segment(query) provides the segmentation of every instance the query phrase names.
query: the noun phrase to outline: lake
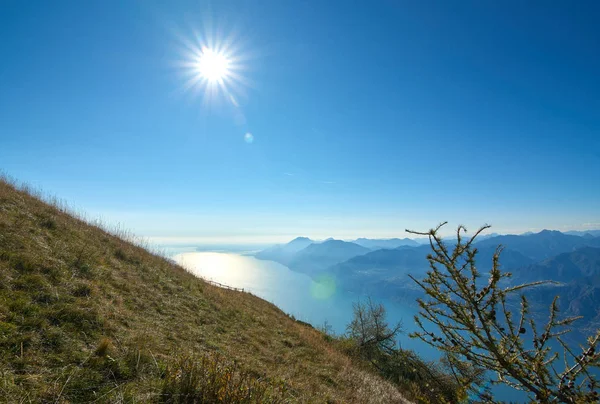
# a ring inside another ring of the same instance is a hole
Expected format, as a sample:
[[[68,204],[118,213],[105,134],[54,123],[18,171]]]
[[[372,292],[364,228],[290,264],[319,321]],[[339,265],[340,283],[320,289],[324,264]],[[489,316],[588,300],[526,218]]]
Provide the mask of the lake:
[[[326,321],[336,334],[345,333],[346,325],[351,321],[353,314],[353,303],[359,300],[364,301],[369,297],[358,295],[339,289],[334,278],[325,275],[315,281],[307,275],[293,271],[281,264],[271,261],[258,260],[252,256],[239,253],[211,252],[190,252],[191,248],[184,247],[177,250],[170,250],[173,259],[191,272],[203,278],[248,291],[274,304],[287,313],[316,327],[321,327]],[[374,299],[375,302],[383,304],[387,311],[387,318],[390,325],[401,320],[405,333],[398,338],[401,348],[412,349],[425,359],[432,360],[439,358],[439,351],[422,342],[408,337],[408,333],[417,330],[413,318],[416,313],[415,309],[390,300]],[[522,401],[524,396],[505,386],[495,386],[493,390],[496,399]]]
[[[367,300],[368,296],[357,295],[340,289],[333,277],[325,275],[315,281],[307,275],[293,271],[276,262],[259,260],[249,255],[217,252],[187,252],[174,255],[173,259],[193,273],[203,278],[246,290],[276,305],[285,312],[316,327],[320,327],[327,322],[337,334],[345,332],[346,326],[352,319],[354,302]],[[401,321],[406,334],[416,329],[413,318],[416,310],[391,301],[373,299],[378,303],[384,304],[390,324]],[[402,347],[416,350],[422,355],[430,359],[437,357],[437,351],[419,341],[410,339],[407,335],[401,335],[399,340]]]

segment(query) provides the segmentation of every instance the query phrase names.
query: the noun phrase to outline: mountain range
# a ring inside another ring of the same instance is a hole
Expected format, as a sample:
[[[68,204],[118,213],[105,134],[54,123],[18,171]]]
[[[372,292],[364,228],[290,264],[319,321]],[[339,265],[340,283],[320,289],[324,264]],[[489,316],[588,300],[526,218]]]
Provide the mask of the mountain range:
[[[540,232],[526,235],[504,235],[495,237],[477,242],[477,247],[503,245],[503,246],[520,252],[526,256],[536,261],[546,259],[559,254],[572,251],[587,246],[600,247],[600,237],[585,237],[566,234],[558,231],[544,230]]]
[[[531,290],[531,296],[539,303],[547,307],[557,294],[561,297],[560,301],[562,308],[567,307],[566,312],[570,315],[582,316],[586,319],[586,323],[600,324],[600,248],[586,246],[573,251],[561,254],[523,268],[515,273],[515,282],[530,282],[542,280],[552,280],[559,284],[550,284]]]
[[[572,235],[587,237],[600,237],[600,230],[590,230],[586,231],[569,231],[565,232],[565,234]]]
[[[331,240],[320,243],[313,243],[309,245],[295,254],[288,264],[288,268],[310,274],[314,274],[324,270],[340,262],[343,262],[353,257],[367,253],[370,249],[354,243],[337,240]]]
[[[531,265],[518,272],[517,279],[525,281],[533,281],[545,278],[555,281],[565,283],[576,281],[580,279],[589,279],[600,285],[600,248],[586,246],[571,252],[559,254],[553,257]]]
[[[553,280],[560,283],[537,288],[529,293],[540,306],[547,306],[556,294],[560,294],[567,314],[584,315],[588,321],[600,321],[600,279],[600,238],[593,232],[586,232],[580,235],[562,233],[558,231],[544,230],[538,233],[518,235],[489,235],[476,240],[478,269],[483,272],[490,270],[494,253],[499,245],[504,246],[499,260],[502,270],[513,273],[512,283],[531,282],[541,280]],[[326,273],[334,277],[342,288],[356,293],[392,298],[414,304],[416,297],[422,296],[422,292],[409,276],[422,277],[430,267],[426,256],[431,252],[430,245],[422,245],[422,240],[400,239],[387,239],[383,240],[359,238],[351,242],[336,240],[316,242],[306,238],[298,238],[287,244],[276,246],[258,253],[257,258],[277,261],[296,271],[305,273],[313,277]],[[451,247],[452,239],[445,239],[446,243]]]

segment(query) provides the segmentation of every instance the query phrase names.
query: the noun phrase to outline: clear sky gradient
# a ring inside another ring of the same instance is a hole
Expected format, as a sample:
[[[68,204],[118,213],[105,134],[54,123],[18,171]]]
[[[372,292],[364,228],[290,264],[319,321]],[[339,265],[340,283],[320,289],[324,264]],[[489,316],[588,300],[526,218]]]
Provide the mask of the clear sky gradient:
[[[0,26],[0,170],[39,187],[110,223],[118,222],[145,237],[260,242],[282,241],[300,234],[315,237],[405,237],[405,227],[425,230],[444,220],[473,227],[490,222],[499,233],[547,229],[600,229],[600,3],[595,1],[560,2],[548,1],[221,1],[209,2],[95,1],[13,1],[3,2]],[[185,45],[208,39],[222,46],[226,41],[245,81],[229,84],[234,101],[223,93],[205,99],[200,91],[183,91],[189,73],[178,63],[189,58]]]

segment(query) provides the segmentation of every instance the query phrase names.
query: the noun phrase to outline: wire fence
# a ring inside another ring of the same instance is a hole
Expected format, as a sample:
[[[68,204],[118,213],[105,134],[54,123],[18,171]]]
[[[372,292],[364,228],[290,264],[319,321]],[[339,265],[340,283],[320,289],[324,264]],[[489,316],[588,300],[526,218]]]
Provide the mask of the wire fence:
[[[204,281],[212,285],[222,288],[226,289],[240,292],[244,292],[244,289],[242,288],[238,288],[230,286],[204,278],[202,278]]]

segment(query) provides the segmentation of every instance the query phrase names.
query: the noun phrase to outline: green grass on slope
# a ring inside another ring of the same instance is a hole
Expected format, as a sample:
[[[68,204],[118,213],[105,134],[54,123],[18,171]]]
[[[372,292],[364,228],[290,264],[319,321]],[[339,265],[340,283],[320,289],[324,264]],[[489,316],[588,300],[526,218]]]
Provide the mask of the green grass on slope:
[[[209,285],[165,259],[71,216],[62,209],[49,205],[0,179],[0,401],[11,402],[366,402],[404,402],[396,388],[339,351],[316,330],[294,321],[273,305],[250,294],[225,290]]]

